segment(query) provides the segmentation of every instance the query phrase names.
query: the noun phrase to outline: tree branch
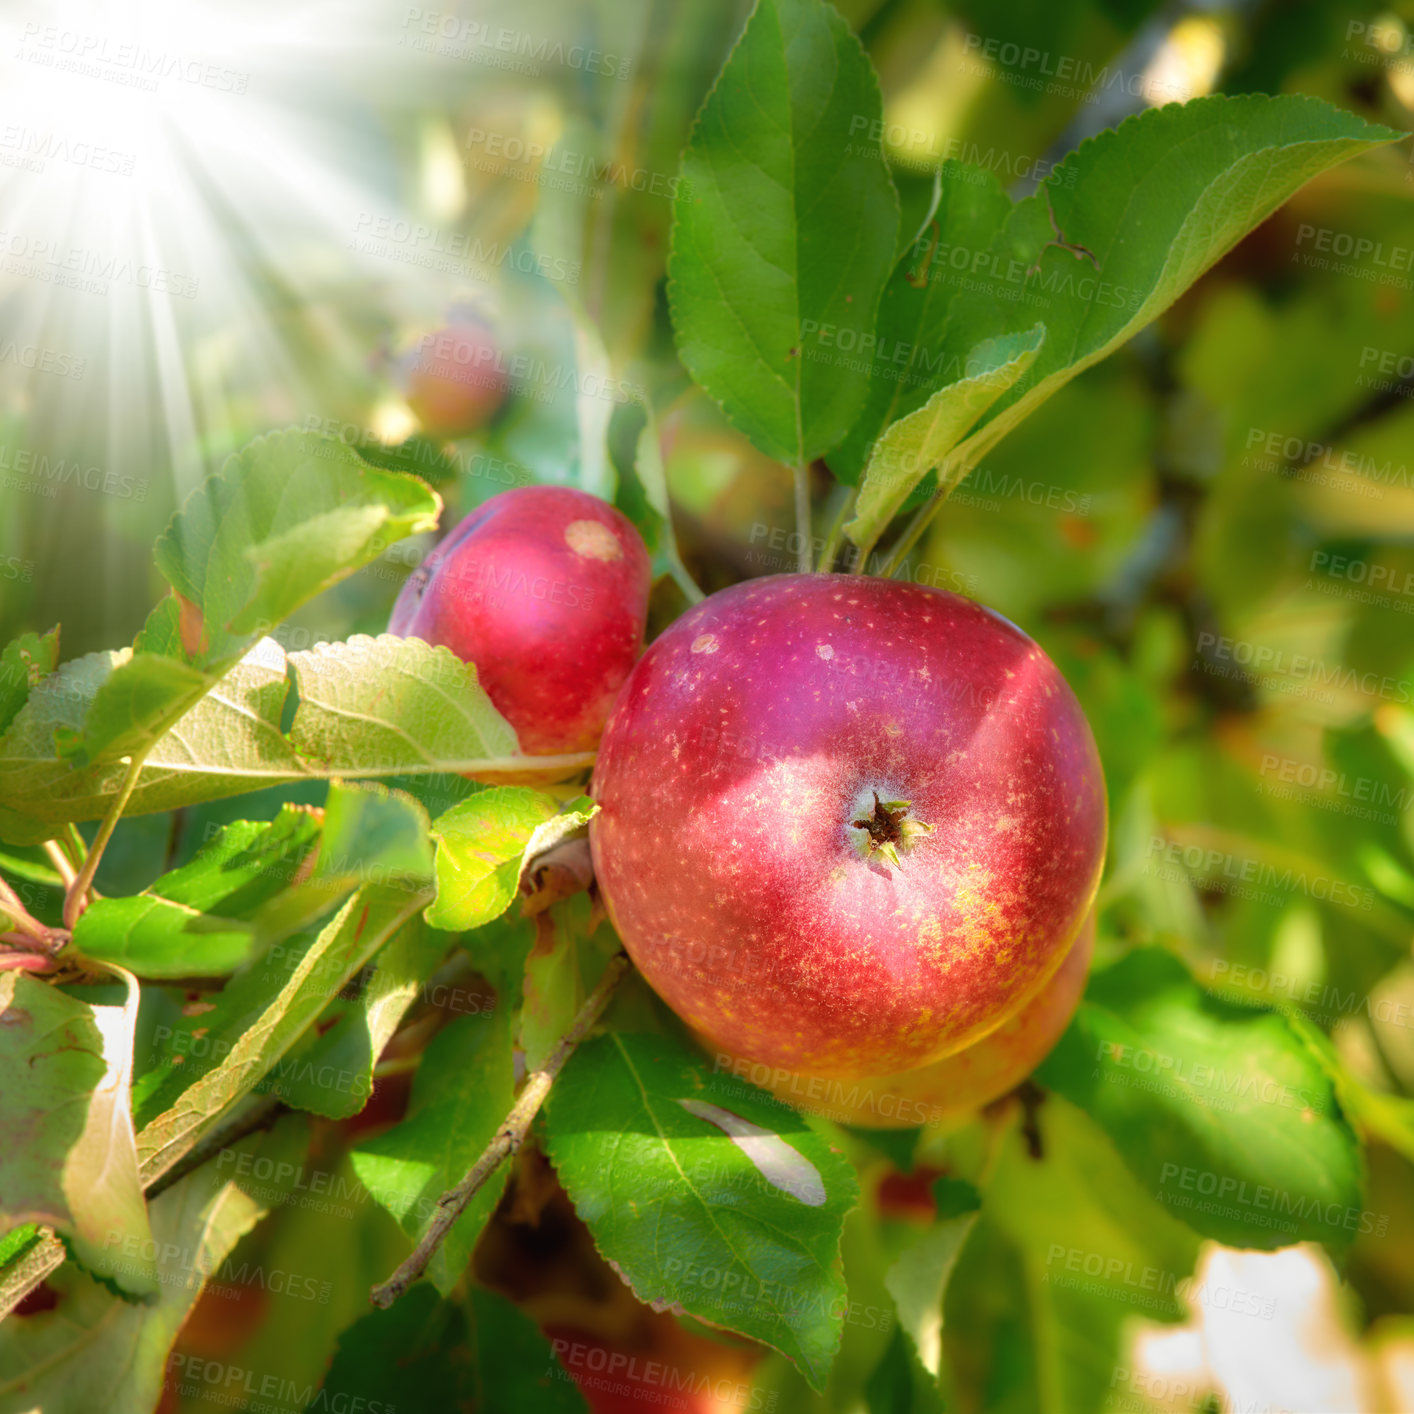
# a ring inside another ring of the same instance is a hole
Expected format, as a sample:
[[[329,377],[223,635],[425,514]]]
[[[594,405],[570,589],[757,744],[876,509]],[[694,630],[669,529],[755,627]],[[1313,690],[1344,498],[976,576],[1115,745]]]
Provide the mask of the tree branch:
[[[424,1274],[429,1262],[465,1208],[498,1167],[521,1147],[532,1123],[565,1063],[599,1018],[629,964],[627,954],[619,953],[607,963],[603,976],[542,1068],[530,1074],[519,1097],[489,1144],[459,1184],[439,1198],[438,1211],[410,1257],[400,1265],[389,1280],[371,1290],[370,1299],[377,1306],[387,1308]]]

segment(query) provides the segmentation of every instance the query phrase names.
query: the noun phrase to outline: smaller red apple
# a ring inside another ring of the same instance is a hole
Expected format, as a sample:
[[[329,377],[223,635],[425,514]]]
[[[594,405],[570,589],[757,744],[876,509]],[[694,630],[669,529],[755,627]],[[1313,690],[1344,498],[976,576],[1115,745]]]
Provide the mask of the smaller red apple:
[[[650,560],[640,535],[621,513],[599,498],[568,487],[536,486],[512,489],[490,498],[443,539],[404,584],[390,618],[389,632],[445,646],[476,667],[482,688],[515,730],[524,754],[549,755],[587,751],[595,747],[619,688],[630,673],[643,643],[651,575]]]
[[[414,360],[406,375],[405,397],[428,437],[449,438],[468,434],[487,424],[504,403],[510,386],[500,366],[500,346],[488,326],[475,321],[451,324],[423,337],[415,351]]]

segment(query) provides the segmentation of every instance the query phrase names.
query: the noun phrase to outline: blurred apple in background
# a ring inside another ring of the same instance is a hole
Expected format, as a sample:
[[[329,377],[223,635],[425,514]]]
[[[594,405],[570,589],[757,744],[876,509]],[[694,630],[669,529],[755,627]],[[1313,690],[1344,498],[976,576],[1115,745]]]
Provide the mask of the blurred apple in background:
[[[510,387],[502,366],[500,345],[489,325],[473,317],[463,317],[421,338],[405,368],[405,398],[428,437],[448,439],[466,435],[487,425],[503,405]]]

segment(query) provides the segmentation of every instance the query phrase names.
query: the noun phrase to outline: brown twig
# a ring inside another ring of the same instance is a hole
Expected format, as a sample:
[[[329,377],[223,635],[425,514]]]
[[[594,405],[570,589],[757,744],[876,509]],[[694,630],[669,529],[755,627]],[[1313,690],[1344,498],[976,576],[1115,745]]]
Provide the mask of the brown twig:
[[[412,1254],[385,1283],[373,1288],[369,1296],[374,1305],[387,1308],[422,1276],[437,1250],[470,1201],[502,1163],[518,1150],[560,1071],[605,1009],[614,989],[629,965],[627,955],[621,952],[610,960],[602,977],[541,1069],[531,1072],[519,1097],[492,1139],[465,1177],[438,1200],[438,1211]]]

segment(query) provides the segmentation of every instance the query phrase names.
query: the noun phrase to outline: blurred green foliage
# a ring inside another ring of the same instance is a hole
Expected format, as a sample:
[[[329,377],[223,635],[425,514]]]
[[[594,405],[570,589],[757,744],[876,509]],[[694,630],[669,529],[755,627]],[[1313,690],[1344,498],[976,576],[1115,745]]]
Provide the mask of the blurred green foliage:
[[[1292,1011],[1330,1035],[1344,1063],[1376,1094],[1414,1092],[1414,976],[1409,965],[1414,868],[1414,166],[1401,146],[1320,179],[1250,236],[1141,337],[1067,386],[971,473],[908,560],[907,577],[981,598],[1031,633],[1063,668],[1092,722],[1109,778],[1112,842],[1101,899],[1100,962],[1150,943],[1172,951],[1225,1000]],[[19,275],[0,275],[3,298],[91,360],[82,381],[0,372],[0,639],[62,623],[62,658],[130,641],[159,593],[151,545],[192,485],[252,436],[286,423],[323,426],[360,443],[412,434],[399,383],[419,338],[465,304],[494,319],[507,352],[532,370],[487,433],[440,450],[414,442],[377,460],[428,476],[448,501],[444,526],[509,483],[565,480],[641,502],[634,465],[644,414],[622,390],[645,389],[655,411],[682,561],[704,590],[794,566],[789,475],[754,451],[687,380],[673,352],[664,285],[672,181],[691,120],[744,18],[745,6],[713,0],[538,0],[495,19],[623,59],[624,78],[545,61],[534,74],[400,47],[397,17],[366,18],[382,72],[356,100],[369,191],[459,255],[418,267],[395,240],[349,255],[369,230],[355,205],[293,235],[316,259],[272,258],[278,223],[216,252],[243,297],[170,310],[176,350],[146,316],[125,343],[121,296],[81,309],[58,294],[33,316],[35,289]],[[1311,93],[1398,129],[1414,125],[1414,8],[1314,1],[1164,9],[1142,0],[987,5],[916,0],[841,0],[883,79],[887,143],[908,213],[931,166],[949,156],[991,165],[1014,194],[1088,134],[1143,105],[1138,78],[1201,90]],[[930,1157],[991,1180],[989,1206],[961,1254],[944,1321],[947,1407],[976,1411],[1089,1410],[1115,1396],[1116,1353],[1139,1317],[1175,1322],[1189,1313],[1046,1283],[1054,1244],[1186,1275],[1197,1244],[1130,1175],[1098,1125],[1054,1095],[1040,1107],[1041,1162],[1016,1124],[992,1141],[970,1130]],[[277,1267],[329,1273],[333,1303],[280,1300],[239,1340],[198,1333],[221,1358],[307,1384],[400,1250],[391,1220],[369,1202],[354,1221],[284,1208],[240,1249]],[[1414,1142],[1392,1126],[1370,1130],[1368,1209],[1386,1216],[1384,1232],[1356,1235],[1344,1271],[1352,1328],[1414,1309]],[[789,1409],[936,1408],[909,1344],[849,1320],[831,1386],[818,1397],[775,1355],[756,1369],[753,1395]],[[135,894],[235,819],[273,819],[285,801],[324,802],[317,784],[123,822],[97,876],[100,890]],[[378,630],[428,537],[400,544],[298,613],[282,631],[285,647]],[[852,1304],[888,1308],[885,1272],[912,1229],[872,1201],[845,1233]],[[37,916],[57,920],[58,885],[38,851],[10,850],[6,872],[32,881]],[[587,398],[532,371],[569,365],[612,391]],[[816,537],[824,536],[842,492],[815,467]],[[99,489],[34,470],[38,460],[100,470]],[[880,1145],[848,1137],[868,1174],[891,1168]],[[654,606],[660,620],[682,608],[681,589],[664,580]],[[575,1291],[561,1306],[584,1320],[603,1293]],[[175,1004],[153,998],[140,1027],[174,1022]],[[347,1172],[331,1129],[328,1162]],[[358,1358],[345,1335],[336,1368]]]

